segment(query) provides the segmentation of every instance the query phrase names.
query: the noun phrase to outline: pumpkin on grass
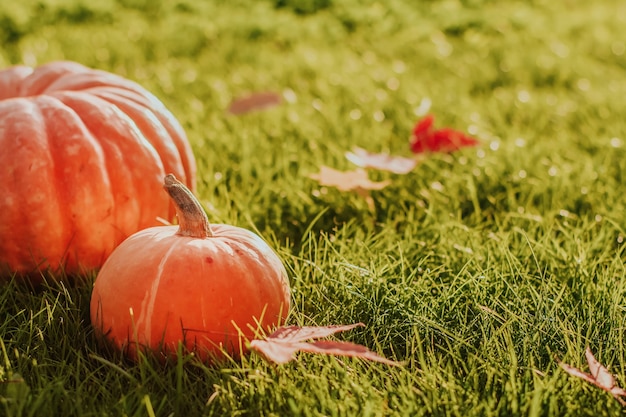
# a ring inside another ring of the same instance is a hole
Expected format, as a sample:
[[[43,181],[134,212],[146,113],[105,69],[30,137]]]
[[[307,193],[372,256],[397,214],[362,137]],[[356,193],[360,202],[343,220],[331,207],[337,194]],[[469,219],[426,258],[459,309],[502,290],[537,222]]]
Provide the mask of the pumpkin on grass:
[[[203,209],[190,190],[170,174],[165,177],[165,189],[175,203],[179,226],[164,226],[149,228],[134,234],[117,247],[104,264],[95,281],[90,305],[91,321],[98,334],[107,339],[131,358],[136,358],[139,349],[160,353],[165,357],[175,356],[180,342],[187,350],[196,352],[201,359],[209,361],[226,353],[236,358],[246,350],[245,341],[253,339],[256,331],[269,329],[284,322],[290,306],[290,292],[286,271],[279,257],[259,236],[248,230],[234,226],[221,224],[210,225]]]
[[[91,69],[73,62],[53,62],[35,68],[16,66],[0,71],[0,182],[4,187],[4,195],[0,202],[0,274],[5,275],[16,273],[40,277],[42,271],[64,272],[73,275],[99,268],[114,248],[134,232],[157,224],[157,217],[173,219],[174,211],[167,198],[158,194],[164,174],[171,171],[193,189],[196,169],[192,151],[182,128],[174,117],[156,97],[134,82],[104,71]]]

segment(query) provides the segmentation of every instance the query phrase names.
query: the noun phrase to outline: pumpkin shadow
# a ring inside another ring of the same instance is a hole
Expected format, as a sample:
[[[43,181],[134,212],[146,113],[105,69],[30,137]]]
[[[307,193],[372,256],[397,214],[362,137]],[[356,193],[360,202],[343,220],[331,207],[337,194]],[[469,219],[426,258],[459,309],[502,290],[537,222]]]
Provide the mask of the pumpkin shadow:
[[[48,290],[58,290],[58,285],[61,284],[67,287],[74,288],[81,288],[91,286],[95,278],[97,271],[80,274],[66,274],[63,270],[55,271],[51,269],[42,270],[26,273],[16,272],[5,266],[0,268],[0,287],[15,286],[16,290],[23,292],[28,291],[28,292],[37,293]]]

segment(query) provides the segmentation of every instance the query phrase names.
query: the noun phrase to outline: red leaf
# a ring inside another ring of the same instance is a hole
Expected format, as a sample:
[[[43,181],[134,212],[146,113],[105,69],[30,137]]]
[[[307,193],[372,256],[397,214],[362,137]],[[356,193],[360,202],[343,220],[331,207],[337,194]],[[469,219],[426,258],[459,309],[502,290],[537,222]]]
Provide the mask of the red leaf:
[[[356,357],[391,365],[399,365],[398,363],[385,358],[369,350],[365,346],[347,342],[325,340],[306,342],[304,341],[326,337],[339,332],[349,330],[359,326],[364,326],[361,322],[350,325],[336,325],[317,327],[307,326],[303,327],[295,326],[287,326],[280,328],[263,340],[254,340],[250,342],[250,349],[260,354],[268,361],[279,364],[283,364],[295,359],[295,353],[303,352],[342,356]]]
[[[413,132],[414,135],[417,136],[428,134],[429,131],[431,131],[434,121],[434,116],[431,114],[427,114],[429,115],[424,116],[416,125]]]
[[[406,174],[415,168],[417,162],[415,159],[398,156],[394,156],[384,153],[371,153],[364,149],[356,147],[352,152],[346,152],[345,156],[349,161],[362,168],[372,168],[387,171],[398,174]]]
[[[610,393],[622,406],[626,406],[626,401],[620,397],[626,396],[626,391],[617,385],[613,376],[608,370],[608,369],[599,363],[594,356],[589,347],[587,347],[585,353],[586,358],[590,369],[590,373],[586,373],[570,365],[564,363],[558,360],[559,366],[571,375],[582,379],[589,383]]]
[[[238,115],[257,110],[261,110],[276,106],[282,103],[282,99],[279,94],[272,92],[258,92],[233,100],[229,106],[228,110],[231,114]]]
[[[410,141],[411,150],[415,153],[432,152],[452,152],[460,149],[464,147],[475,146],[480,143],[478,140],[462,132],[448,128],[444,128],[437,130],[433,130],[434,116],[431,114],[427,115],[417,123],[413,130]]]
[[[360,190],[379,190],[389,185],[390,181],[376,182],[370,181],[366,171],[362,169],[351,171],[342,172],[326,166],[322,166],[319,173],[311,175],[310,178],[317,180],[322,186],[331,186],[335,187],[341,191]]]

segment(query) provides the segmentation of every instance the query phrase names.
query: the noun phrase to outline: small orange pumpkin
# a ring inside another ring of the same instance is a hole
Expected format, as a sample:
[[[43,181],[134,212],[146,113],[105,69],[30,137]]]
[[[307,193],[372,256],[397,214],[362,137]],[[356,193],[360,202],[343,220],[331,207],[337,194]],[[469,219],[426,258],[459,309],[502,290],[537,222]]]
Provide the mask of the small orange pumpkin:
[[[15,66],[0,71],[0,179],[4,188],[0,206],[0,275],[10,275],[15,272],[40,280],[42,271],[49,269],[56,273],[60,271],[73,275],[98,269],[116,246],[133,233],[144,228],[157,225],[157,216],[173,220],[174,210],[166,196],[159,195],[163,176],[171,171],[193,189],[196,167],[191,148],[180,124],[156,97],[134,82],[104,71],[91,69],[77,63],[61,61],[35,67]]]
[[[176,355],[179,342],[205,360],[220,357],[225,352],[234,357],[246,351],[245,340],[252,340],[259,328],[266,330],[284,322],[290,305],[290,292],[286,271],[279,257],[259,236],[248,230],[230,225],[218,224],[210,225],[203,209],[190,190],[170,174],[165,177],[164,187],[174,202],[180,226],[164,226],[148,228],[133,235],[118,246],[105,263],[96,278],[90,306],[91,320],[98,334],[105,337],[131,358],[136,359],[138,349],[159,352],[165,357]]]

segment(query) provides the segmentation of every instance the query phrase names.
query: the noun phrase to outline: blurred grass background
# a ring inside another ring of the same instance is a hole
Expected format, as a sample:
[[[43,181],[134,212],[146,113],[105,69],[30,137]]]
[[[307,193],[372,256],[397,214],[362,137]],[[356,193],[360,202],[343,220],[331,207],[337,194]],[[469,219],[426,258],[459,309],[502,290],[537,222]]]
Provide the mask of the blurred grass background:
[[[303,415],[598,416],[619,414],[621,406],[608,395],[567,376],[556,366],[555,355],[584,369],[584,348],[588,344],[626,386],[624,238],[626,223],[624,189],[626,122],[626,5],[623,1],[353,0],[206,0],[24,0],[0,2],[0,67],[67,59],[119,74],[146,86],[169,107],[186,129],[199,163],[198,194],[212,220],[257,229],[282,255],[291,277],[294,306],[289,322],[297,324],[367,323],[367,329],[340,335],[407,364],[397,369],[350,360],[302,356],[299,362],[281,367],[268,366],[255,356],[218,367],[205,366],[190,356],[166,367],[149,360],[132,365],[96,343],[87,318],[91,276],[75,287],[52,281],[36,293],[15,281],[4,286],[0,295],[0,408],[8,415]],[[324,165],[347,170],[353,168],[343,155],[354,146],[408,156],[408,138],[414,123],[428,110],[436,115],[436,124],[466,131],[482,140],[483,146],[449,155],[431,155],[406,177],[371,171],[373,180],[392,179],[392,185],[373,194],[373,211],[360,196],[323,187],[307,177]],[[273,109],[235,117],[224,112],[231,100],[255,91],[274,91],[284,95],[285,104]]]

